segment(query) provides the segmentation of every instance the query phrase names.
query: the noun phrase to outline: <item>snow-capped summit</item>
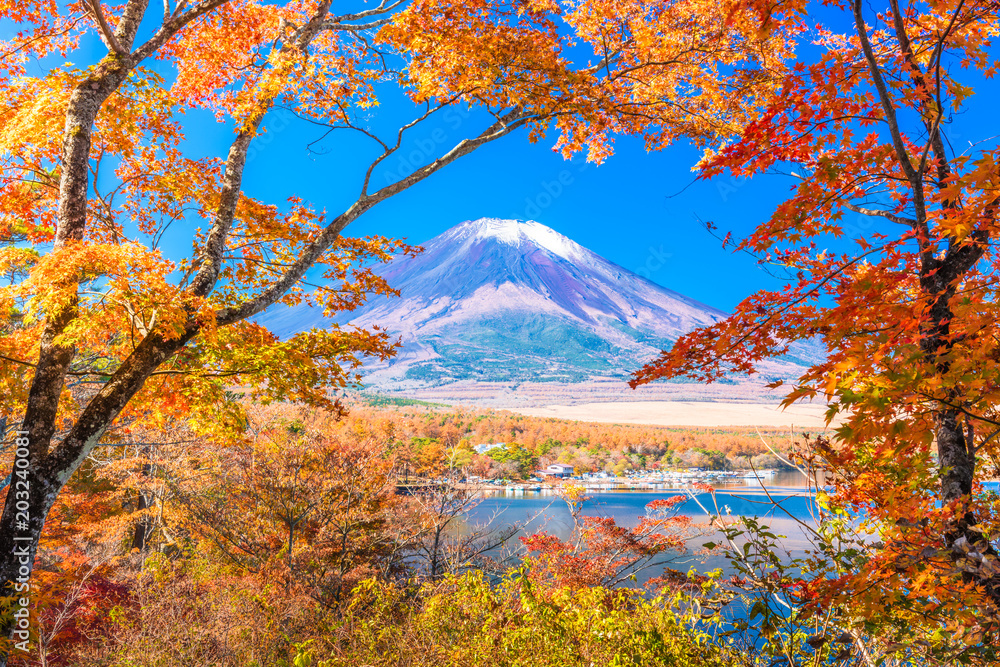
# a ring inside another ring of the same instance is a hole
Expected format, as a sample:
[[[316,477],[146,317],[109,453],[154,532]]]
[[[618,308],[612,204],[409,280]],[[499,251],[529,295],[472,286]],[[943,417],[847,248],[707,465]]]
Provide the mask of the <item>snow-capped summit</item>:
[[[517,220],[490,218],[482,218],[462,223],[444,233],[445,239],[463,239],[471,237],[477,240],[490,239],[519,248],[529,245],[546,250],[567,260],[572,260],[582,256],[587,252],[585,248],[565,236],[538,222]]]
[[[402,295],[398,298],[377,297],[355,312],[343,314],[337,321],[366,327],[377,324],[402,337],[403,349],[389,367],[378,369],[378,377],[434,383],[463,379],[487,381],[576,381],[598,376],[626,376],[669,346],[682,334],[726,317],[725,313],[656,284],[609,261],[538,222],[483,218],[461,223],[423,244],[424,253],[395,260],[379,272]],[[301,306],[265,314],[260,321],[281,337],[324,324],[322,313]],[[779,369],[771,375],[792,375]]]

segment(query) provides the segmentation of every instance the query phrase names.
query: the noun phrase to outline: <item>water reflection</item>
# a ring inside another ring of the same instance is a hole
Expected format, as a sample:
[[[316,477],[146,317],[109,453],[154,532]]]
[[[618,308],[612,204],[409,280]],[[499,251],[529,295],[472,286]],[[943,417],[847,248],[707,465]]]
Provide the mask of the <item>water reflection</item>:
[[[754,486],[725,484],[716,484],[715,501],[722,513],[729,512],[731,516],[754,516],[783,538],[780,542],[785,560],[802,554],[809,546],[805,531],[798,520],[814,526],[817,509],[814,497],[807,487],[805,475],[794,473],[779,473],[767,487],[768,496],[757,482]],[[490,522],[495,526],[520,525],[519,536],[545,531],[563,539],[571,538],[573,527],[572,518],[567,504],[551,492],[526,490],[515,494],[507,493],[487,494],[467,517],[468,524],[482,524]],[[656,499],[690,495],[688,491],[671,489],[660,491],[615,491],[591,490],[581,513],[586,516],[612,517],[620,526],[635,527],[646,513],[645,506]],[[689,496],[679,507],[679,513],[690,517],[694,522],[704,524],[706,533],[687,541],[687,553],[675,555],[671,566],[684,571],[693,566],[702,571],[718,568],[731,573],[730,562],[722,555],[703,555],[703,544],[710,541],[721,542],[723,536],[707,527],[708,515],[703,507],[715,512],[712,494],[702,492],[696,494],[697,502]],[[659,575],[659,571],[646,573],[639,583],[650,577]]]

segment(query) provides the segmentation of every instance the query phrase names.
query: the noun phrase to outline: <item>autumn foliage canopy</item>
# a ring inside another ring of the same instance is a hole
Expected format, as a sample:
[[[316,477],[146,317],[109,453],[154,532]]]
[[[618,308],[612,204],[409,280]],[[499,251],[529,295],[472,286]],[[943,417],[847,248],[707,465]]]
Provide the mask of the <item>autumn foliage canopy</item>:
[[[998,290],[998,146],[988,127],[969,122],[956,130],[967,110],[977,110],[976,87],[990,87],[998,65],[995,42],[1000,26],[995,2],[890,3],[877,9],[859,0],[831,3],[830,23],[813,28],[819,58],[797,62],[783,78],[779,95],[732,140],[712,148],[699,164],[700,176],[783,174],[792,180],[791,195],[745,238],[724,237],[737,251],[750,253],[785,286],[752,294],[729,319],[689,335],[635,375],[633,385],[679,374],[712,382],[731,372],[752,373],[758,360],[785,353],[792,341],[813,341],[826,347],[827,357],[790,386],[785,404],[806,400],[824,401],[840,424],[833,439],[812,442],[813,462],[829,469],[838,489],[832,504],[864,517],[866,529],[881,539],[851,567],[813,585],[825,611],[851,600],[870,609],[905,610],[912,623],[928,621],[974,644],[997,632],[1000,568],[996,547],[997,495],[982,484],[998,476]]]
[[[335,411],[330,392],[353,381],[352,371],[364,356],[388,357],[395,344],[383,331],[330,327],[281,340],[253,320],[267,308],[313,303],[330,315],[393,289],[373,274],[373,265],[414,249],[385,237],[347,238],[341,232],[368,210],[476,150],[523,128],[533,142],[554,133],[556,146],[566,154],[584,150],[596,162],[608,157],[616,133],[640,133],[658,147],[681,135],[701,140],[734,133],[757,101],[769,97],[795,27],[767,27],[771,10],[751,3],[651,2],[389,2],[334,10],[330,0],[264,2],[253,0],[130,0],[114,3],[4,0],[0,5],[4,33],[0,51],[0,264],[7,283],[0,289],[0,380],[5,438],[20,430],[28,442],[22,477],[9,485],[0,528],[0,576],[8,593],[18,568],[13,539],[19,530],[34,556],[45,520],[63,487],[97,447],[124,446],[182,423],[201,438],[238,438],[247,420],[230,387],[257,403],[286,400]],[[358,134],[370,140],[370,154],[352,179],[355,195],[324,212],[299,199],[265,202],[242,188],[252,148],[266,131],[269,114],[280,107],[321,128]],[[371,177],[382,162],[407,146],[413,129],[444,109],[472,108],[480,127],[407,173],[383,183]],[[209,113],[232,129],[227,149],[216,155],[198,154],[188,141],[184,115]],[[409,101],[413,120],[387,129],[376,114],[383,96]],[[164,252],[179,232],[187,254]],[[18,520],[17,502],[27,503],[28,511]]]
[[[879,537],[799,586],[803,612],[869,631],[872,617],[979,645],[996,636],[1000,598],[996,496],[981,485],[998,469],[997,237],[997,145],[987,131],[965,146],[949,140],[949,125],[995,74],[996,3],[956,0],[871,7],[860,0],[827,2],[833,25],[819,25],[803,2],[656,0],[389,1],[333,9],[331,0],[204,0],[0,1],[0,339],[0,425],[4,466],[13,466],[15,433],[26,438],[26,467],[8,477],[0,526],[0,582],[6,597],[18,575],[14,538],[28,542],[33,564],[44,529],[55,531],[45,567],[83,568],[67,545],[79,538],[74,503],[144,554],[156,511],[171,555],[197,546],[198,558],[158,563],[155,584],[195,601],[209,578],[265,573],[269,583],[332,605],[367,574],[405,568],[395,549],[416,539],[387,490],[393,467],[362,434],[350,442],[300,439],[292,423],[252,430],[252,406],[287,401],[339,415],[333,391],[350,385],[363,358],[392,356],[396,342],[383,331],[333,327],[281,339],[254,321],[268,308],[310,303],[333,315],[393,290],[372,269],[413,247],[381,236],[349,238],[344,230],[366,212],[487,144],[516,133],[599,162],[611,156],[616,135],[640,135],[652,150],[686,137],[705,150],[700,176],[788,173],[795,187],[770,218],[733,244],[787,282],[783,289],[752,294],[726,321],[684,337],[634,377],[635,384],[681,375],[707,381],[747,372],[794,341],[817,341],[829,354],[790,388],[787,400],[823,399],[841,422],[834,439],[813,441],[805,459],[835,472],[831,511],[864,516],[864,530]],[[269,202],[244,189],[244,174],[264,166],[249,159],[279,108],[324,130],[353,133],[370,141],[370,153],[351,178],[352,195],[325,211],[300,198]],[[589,545],[536,540],[545,578],[563,584],[571,564],[624,550],[645,557],[681,547],[657,531],[677,523],[663,519],[630,532],[592,522]],[[408,147],[415,130],[451,108],[470,109],[473,131],[407,172],[382,181],[379,166]],[[486,589],[472,576],[407,618],[472,618],[451,593],[532,609],[532,589]],[[126,599],[96,565],[91,589],[50,577],[46,589],[83,610],[81,626]],[[677,624],[640,601],[592,591],[593,604],[645,613],[658,634],[628,627],[648,658],[679,655],[662,636]],[[186,116],[210,114],[232,131],[219,155],[193,151]],[[160,461],[150,453],[168,435],[209,448]],[[379,584],[368,585],[368,602],[404,615],[410,607]],[[413,120],[389,126],[378,114],[385,100],[406,101]],[[606,656],[605,636],[561,626],[594,656]],[[255,585],[243,581],[231,608],[256,609]],[[176,516],[156,504],[169,480]],[[117,523],[115,504],[133,503],[138,515]],[[353,606],[349,611],[376,638],[386,635]],[[551,603],[587,617],[564,592]],[[345,472],[337,481],[322,476],[328,468]],[[178,238],[186,253],[166,252]]]

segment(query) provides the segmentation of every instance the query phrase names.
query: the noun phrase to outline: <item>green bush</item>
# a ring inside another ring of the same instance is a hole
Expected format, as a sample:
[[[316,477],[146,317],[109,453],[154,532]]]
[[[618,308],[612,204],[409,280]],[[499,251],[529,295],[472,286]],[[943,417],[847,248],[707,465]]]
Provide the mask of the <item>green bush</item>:
[[[511,577],[493,586],[481,572],[473,571],[421,590],[417,596],[384,582],[369,580],[356,589],[351,603],[335,627],[329,628],[327,646],[311,645],[298,656],[300,663],[323,667],[387,666],[509,667],[648,667],[721,667],[732,664],[723,648],[711,643],[711,637],[672,609],[668,598],[645,599],[636,591],[599,588],[538,590],[522,577]]]

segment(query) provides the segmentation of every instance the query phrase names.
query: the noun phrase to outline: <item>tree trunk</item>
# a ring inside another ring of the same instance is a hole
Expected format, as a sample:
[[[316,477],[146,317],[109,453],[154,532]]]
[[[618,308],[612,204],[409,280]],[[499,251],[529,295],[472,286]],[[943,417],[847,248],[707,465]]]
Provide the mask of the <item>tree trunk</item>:
[[[20,603],[27,602],[31,592],[30,578],[39,541],[46,518],[63,484],[53,482],[52,471],[42,466],[29,465],[23,468],[15,468],[0,521],[0,581],[6,582],[0,589],[2,597],[13,597],[16,617],[6,619],[0,627],[4,637],[13,639],[15,643],[13,654],[29,655],[21,652],[30,650],[28,629],[34,626],[33,620],[26,616],[33,605]],[[0,650],[0,666],[7,666],[7,656]]]
[[[938,403],[935,415],[935,438],[937,447],[941,501],[943,505],[958,504],[958,515],[944,527],[944,541],[956,566],[962,569],[965,582],[982,585],[993,602],[1000,603],[1000,579],[992,574],[979,574],[979,561],[969,556],[998,555],[987,536],[975,529],[978,520],[972,510],[972,491],[976,470],[974,432],[971,427],[964,429],[961,392],[956,388]],[[942,259],[933,258],[923,264],[921,275],[921,288],[930,299],[930,319],[924,329],[921,344],[926,360],[935,366],[937,373],[943,377],[951,370],[948,358],[955,346],[951,338],[950,323],[954,316],[951,305],[961,278],[983,255],[983,245],[973,243],[962,246],[951,247]]]
[[[142,516],[137,522],[134,528],[131,548],[141,552],[145,550],[149,538],[153,529],[153,520],[147,515]],[[150,489],[140,489],[137,504],[137,510],[141,511],[150,508],[153,504],[151,501],[155,492]],[[142,476],[148,479],[152,471],[152,467],[149,463],[145,463],[142,467],[141,472]]]
[[[975,459],[970,450],[972,443],[968,442],[960,421],[960,413],[955,409],[942,408],[936,416],[936,435],[940,473],[942,500],[948,502],[968,497],[972,491],[972,485],[975,472]]]
[[[62,467],[64,463],[49,452],[56,427],[56,417],[66,374],[75,354],[72,346],[57,342],[60,335],[77,316],[76,297],[57,311],[48,314],[40,343],[39,358],[29,391],[23,426],[27,453],[25,467],[14,471],[0,519],[0,596],[5,597],[26,592],[44,522],[69,474]],[[92,128],[102,104],[125,80],[129,69],[120,57],[108,56],[99,63],[92,75],[80,83],[72,93],[66,115],[57,228],[54,245],[57,250],[84,237]],[[18,627],[18,622],[8,619],[0,624],[0,635],[9,638]],[[5,667],[8,657],[0,652],[0,667]]]
[[[50,438],[42,442],[33,441],[34,433],[54,430],[54,413],[48,423],[39,419],[39,405],[29,403],[26,422],[35,426],[26,428],[25,447],[29,454],[23,475],[19,476],[16,466],[0,520],[0,583],[0,598],[15,595],[20,598],[30,577],[44,523],[61,489],[97,444],[105,431],[114,421],[131,398],[140,390],[152,371],[186,344],[199,330],[192,324],[180,338],[167,341],[157,334],[152,334],[139,343],[135,351],[90,402],[61,442],[49,452]],[[17,619],[6,619],[0,626],[0,636],[10,638],[19,625]],[[8,656],[0,652],[0,667],[6,667]],[[53,400],[42,403],[45,408],[56,405]],[[28,499],[19,498],[17,493],[27,491]],[[18,509],[18,502],[28,502],[25,509]],[[42,381],[36,377],[32,390]]]
[[[981,571],[982,556],[998,557],[998,553],[987,536],[975,528],[978,522],[972,508],[972,488],[975,472],[975,457],[971,435],[964,432],[961,426],[960,413],[953,409],[942,409],[936,416],[937,427],[936,436],[940,471],[941,499],[943,504],[959,503],[958,515],[945,527],[944,542],[951,550],[951,557],[957,568],[961,568],[965,582],[982,586],[990,600],[996,604],[1000,604],[1000,579],[990,571]]]

